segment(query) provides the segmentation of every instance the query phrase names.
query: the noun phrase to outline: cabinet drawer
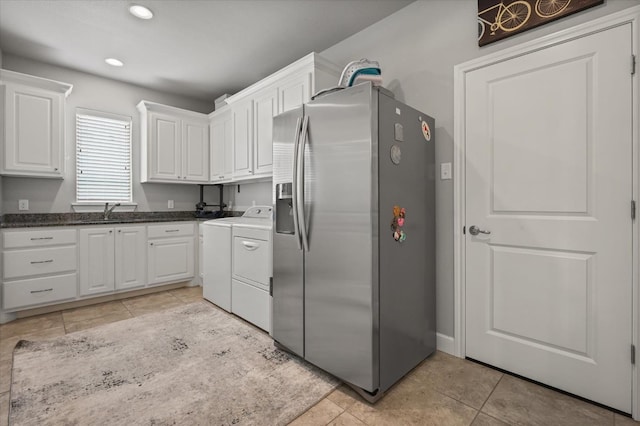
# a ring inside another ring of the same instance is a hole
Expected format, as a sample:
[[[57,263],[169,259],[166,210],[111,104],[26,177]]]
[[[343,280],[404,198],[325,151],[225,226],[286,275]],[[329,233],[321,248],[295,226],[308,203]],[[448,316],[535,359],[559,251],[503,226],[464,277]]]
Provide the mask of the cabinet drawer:
[[[271,252],[270,241],[258,239],[235,236],[233,240],[233,269],[233,276],[245,280],[250,280],[263,288],[268,289],[269,279],[271,275]]]
[[[3,231],[3,246],[5,249],[10,248],[37,247],[53,245],[72,244],[76,244],[76,229],[50,229],[42,228],[35,230]]]
[[[189,222],[185,223],[181,222],[177,223],[174,223],[158,225],[149,225],[148,228],[147,235],[149,239],[154,238],[170,237],[185,236],[190,236],[194,234],[194,227],[193,223]]]
[[[272,306],[271,297],[268,291],[262,290],[248,284],[233,279],[232,284],[232,304],[231,309],[233,313],[250,322],[268,332],[271,333],[271,326]]]
[[[48,274],[69,271],[75,271],[77,267],[76,254],[76,246],[67,246],[65,247],[53,247],[49,248],[6,251],[3,254],[3,262],[4,278],[8,279],[35,275]]]
[[[75,299],[77,295],[77,284],[76,273],[51,277],[43,277],[17,281],[3,284],[3,309],[8,310],[14,310],[18,308],[44,304],[66,300]]]

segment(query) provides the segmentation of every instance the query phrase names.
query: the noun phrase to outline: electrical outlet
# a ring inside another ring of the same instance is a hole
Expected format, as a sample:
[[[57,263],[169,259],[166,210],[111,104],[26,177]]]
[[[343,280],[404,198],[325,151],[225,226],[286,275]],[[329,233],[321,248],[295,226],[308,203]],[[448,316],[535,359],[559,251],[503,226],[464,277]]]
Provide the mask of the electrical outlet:
[[[25,199],[21,199],[23,200],[19,200],[18,205],[18,210],[23,211],[28,211],[29,209],[29,201]]]
[[[441,163],[440,166],[440,179],[443,180],[448,180],[452,179],[452,164],[450,163]]]
[[[169,209],[173,209],[174,207],[174,200],[168,200],[168,207]]]

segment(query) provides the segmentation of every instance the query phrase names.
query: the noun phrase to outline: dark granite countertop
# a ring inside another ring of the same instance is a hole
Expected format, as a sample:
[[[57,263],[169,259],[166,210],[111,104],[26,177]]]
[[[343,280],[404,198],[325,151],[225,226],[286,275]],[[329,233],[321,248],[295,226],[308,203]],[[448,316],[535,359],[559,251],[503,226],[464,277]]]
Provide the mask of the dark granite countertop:
[[[214,219],[214,217],[198,217],[194,211],[184,211],[168,212],[164,211],[162,212],[114,212],[110,214],[108,220],[104,220],[103,213],[53,213],[31,214],[7,214],[3,215],[0,223],[0,228],[46,227],[55,226],[107,225],[128,224],[158,222],[186,221],[207,220]],[[241,215],[243,212],[224,212],[224,217]]]

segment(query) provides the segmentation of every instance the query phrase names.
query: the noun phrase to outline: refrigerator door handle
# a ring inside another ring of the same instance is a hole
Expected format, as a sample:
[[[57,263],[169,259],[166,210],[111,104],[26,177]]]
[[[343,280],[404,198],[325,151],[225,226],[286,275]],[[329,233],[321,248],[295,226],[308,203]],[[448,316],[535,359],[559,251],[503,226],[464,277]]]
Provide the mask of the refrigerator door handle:
[[[297,174],[298,182],[298,205],[299,213],[298,211],[299,230],[302,237],[302,243],[304,251],[308,252],[309,248],[306,219],[305,214],[304,189],[305,185],[304,176],[304,154],[308,136],[308,125],[309,117],[305,115],[302,126],[301,135],[301,141],[299,142],[298,163],[298,176]]]
[[[296,236],[297,243],[299,251],[303,249],[299,224],[297,191],[298,185],[298,156],[302,118],[298,118],[296,123],[294,144],[293,165],[292,194],[293,192],[292,200],[292,204],[294,228],[294,232]]]

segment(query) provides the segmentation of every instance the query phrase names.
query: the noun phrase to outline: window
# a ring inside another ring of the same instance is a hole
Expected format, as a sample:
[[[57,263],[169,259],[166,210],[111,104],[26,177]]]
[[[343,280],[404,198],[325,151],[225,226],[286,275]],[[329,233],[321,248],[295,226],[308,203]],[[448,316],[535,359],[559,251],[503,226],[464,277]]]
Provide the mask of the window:
[[[125,202],[132,202],[131,177],[131,118],[96,111],[77,109],[76,118],[76,161],[77,201],[81,203]]]

